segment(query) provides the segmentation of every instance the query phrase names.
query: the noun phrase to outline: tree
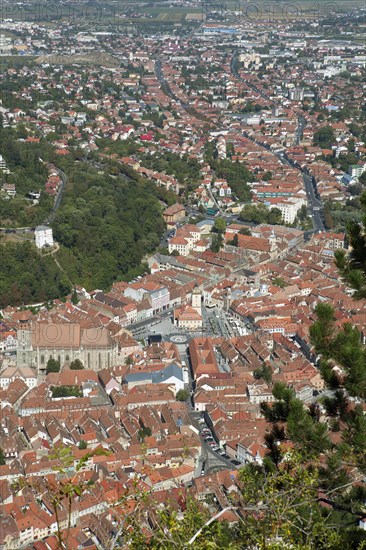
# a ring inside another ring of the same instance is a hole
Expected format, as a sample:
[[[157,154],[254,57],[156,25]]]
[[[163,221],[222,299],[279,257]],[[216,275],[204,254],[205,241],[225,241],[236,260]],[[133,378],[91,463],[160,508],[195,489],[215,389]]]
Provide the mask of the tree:
[[[335,141],[335,134],[333,128],[330,126],[325,126],[317,130],[314,134],[313,141],[314,145],[319,146],[322,148],[331,148]]]
[[[318,353],[322,354],[326,358],[330,356],[331,350],[331,344],[335,335],[335,313],[333,307],[327,303],[318,303],[315,309],[317,320],[310,328],[310,338]]]
[[[80,359],[76,358],[78,359],[73,360],[70,365],[70,370],[80,370],[84,369],[84,366]]]
[[[343,249],[335,251],[336,264],[344,280],[355,290],[354,297],[357,299],[366,298],[366,237],[364,229],[366,222],[366,193],[361,195],[361,201],[363,218],[361,223],[354,221],[350,221],[347,226],[347,238],[352,251],[347,255]]]
[[[212,236],[211,244],[210,248],[212,252],[216,253],[219,252],[223,245],[223,238],[221,234],[222,233],[213,233]]]
[[[73,305],[77,305],[79,301],[76,290],[74,287],[71,297],[71,301]]]
[[[176,396],[176,400],[179,401],[187,401],[187,400],[189,397],[189,391],[186,389],[181,389],[177,392]]]
[[[221,217],[217,217],[215,220],[214,225],[214,229],[217,233],[221,233],[221,234],[225,233],[226,229],[226,221],[225,219]]]
[[[79,444],[78,446],[80,450],[84,450],[87,449],[87,442],[86,444],[85,440],[80,440]]]
[[[54,372],[60,372],[60,363],[59,361],[52,358],[50,358],[47,363],[46,370],[46,374],[48,374]]]
[[[142,442],[144,441],[146,437],[150,437],[152,434],[152,432],[150,428],[145,426],[138,431],[138,438],[140,442]]]
[[[238,247],[239,244],[239,240],[238,235],[239,234],[235,233],[233,239],[227,242],[227,244],[235,247]]]
[[[253,235],[252,234],[250,230],[249,227],[242,227],[244,228],[240,229],[239,233],[243,235],[249,236]]]
[[[4,453],[2,448],[0,448],[0,466],[6,464],[5,457]]]
[[[254,370],[253,374],[256,379],[263,379],[265,382],[270,383],[272,382],[272,370],[270,366],[264,363],[263,364],[259,369]]]

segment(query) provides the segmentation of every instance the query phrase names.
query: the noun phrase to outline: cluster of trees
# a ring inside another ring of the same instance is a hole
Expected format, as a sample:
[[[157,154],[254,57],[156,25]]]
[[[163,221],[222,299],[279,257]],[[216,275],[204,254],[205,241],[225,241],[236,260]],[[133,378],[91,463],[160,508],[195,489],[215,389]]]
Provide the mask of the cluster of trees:
[[[64,386],[60,385],[62,386],[53,386],[51,389],[53,398],[74,397],[82,397],[83,395],[82,391],[80,390],[79,386]]]
[[[366,352],[365,347],[361,342],[361,336],[357,328],[353,327],[351,323],[344,323],[341,330],[337,330],[336,323],[335,311],[332,305],[327,303],[319,303],[316,308],[317,321],[312,326],[310,332],[311,340],[317,351],[322,356],[321,369],[324,379],[334,387],[344,386],[350,395],[356,397],[366,398]],[[334,364],[342,365],[342,376],[335,374],[333,368]]]
[[[72,361],[70,365],[70,370],[83,370],[84,368],[84,366],[81,360],[80,359],[76,359]]]
[[[44,192],[44,186],[48,173],[46,165],[39,158],[46,159],[51,155],[51,147],[45,140],[39,143],[26,143],[18,139],[27,137],[28,133],[24,127],[20,126],[16,130],[9,128],[0,128],[0,141],[2,145],[2,153],[11,173],[0,175],[0,185],[5,182],[15,184],[17,196],[10,201],[0,196],[0,205],[1,215],[4,225],[15,226],[31,226],[41,224],[52,209],[53,199]],[[29,192],[41,190],[41,196],[38,205],[33,205],[26,198]]]
[[[362,217],[360,222],[353,220],[350,221],[347,228],[347,236],[351,251],[347,258],[345,251],[340,250],[335,253],[337,267],[345,281],[354,289],[356,298],[366,298],[366,238],[365,234],[366,214],[366,192],[361,196],[360,203],[362,210]]]
[[[215,172],[217,178],[227,179],[226,180],[237,198],[241,201],[245,202],[249,202],[252,196],[248,182],[255,179],[253,174],[244,163],[232,162],[230,158],[219,160],[217,156],[216,146],[214,141],[207,141],[205,145],[205,160]],[[232,153],[231,147],[229,147],[229,154]]]
[[[145,167],[174,176],[180,184],[186,185],[190,190],[195,188],[198,184],[199,172],[199,165],[196,159],[191,158],[186,155],[182,157],[174,153],[166,153],[158,157],[147,155],[144,157],[142,162]]]
[[[226,229],[226,222],[224,218],[215,218],[215,222],[212,230],[211,251],[215,253],[219,252],[219,250],[223,247],[224,243],[224,236]]]
[[[62,246],[58,259],[72,281],[88,288],[107,288],[116,280],[131,279],[148,268],[140,263],[145,254],[154,251],[159,245],[161,236],[164,230],[164,223],[155,185],[141,178],[133,180],[116,176],[100,175],[95,169],[79,162],[68,172],[69,182],[64,192],[63,200],[53,222],[54,236]]]
[[[257,223],[267,223],[272,225],[279,224],[283,223],[282,219],[282,215],[281,211],[277,208],[268,209],[264,204],[260,203],[257,205],[253,205],[249,204],[244,206],[240,214],[240,217],[243,221]]]
[[[60,372],[61,366],[59,361],[53,358],[51,358],[47,361],[46,370],[46,374],[52,373],[56,373]]]
[[[335,134],[333,128],[330,126],[325,126],[320,128],[314,133],[313,140],[314,145],[318,146],[322,148],[329,149],[335,142]]]
[[[51,256],[42,257],[37,251],[33,243],[27,242],[18,244],[12,243],[7,243],[0,246],[1,260],[0,283],[0,307],[5,307],[8,305],[18,306],[24,304],[43,302],[53,299],[65,297],[71,291],[71,285],[67,277],[59,269]]]

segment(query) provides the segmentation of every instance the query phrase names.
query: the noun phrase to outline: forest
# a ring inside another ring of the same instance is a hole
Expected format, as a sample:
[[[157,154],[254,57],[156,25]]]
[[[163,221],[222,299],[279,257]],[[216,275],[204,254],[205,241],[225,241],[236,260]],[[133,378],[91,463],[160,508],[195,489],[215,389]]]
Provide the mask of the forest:
[[[71,286],[69,280],[59,269],[51,256],[42,257],[32,243],[25,242],[20,244],[8,243],[1,246],[0,294],[0,307],[5,307],[9,305],[14,305],[19,306],[23,304],[28,304],[48,301],[57,297],[61,298],[67,295],[71,291]]]
[[[61,264],[74,284],[78,283],[88,288],[97,288],[106,289],[116,280],[129,280],[147,269],[142,263],[145,254],[153,252],[159,244],[161,235],[165,229],[161,213],[162,209],[157,197],[159,193],[155,185],[141,178],[135,180],[98,173],[93,167],[80,162],[73,165],[73,169],[66,172],[69,179],[62,202],[53,222],[54,236],[62,247],[58,257]]]

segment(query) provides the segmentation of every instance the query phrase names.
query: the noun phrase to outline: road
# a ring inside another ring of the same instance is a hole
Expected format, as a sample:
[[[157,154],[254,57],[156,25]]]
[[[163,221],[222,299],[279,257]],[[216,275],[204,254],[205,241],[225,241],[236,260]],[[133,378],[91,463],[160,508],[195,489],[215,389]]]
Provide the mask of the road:
[[[57,195],[55,199],[54,205],[51,212],[48,217],[44,220],[43,225],[48,226],[53,220],[56,212],[61,204],[62,196],[65,187],[67,183],[67,177],[65,173],[59,168],[55,167],[55,168],[59,175],[61,179],[61,185]],[[18,228],[0,227],[0,232],[9,233],[13,233],[19,234],[27,232],[34,232],[36,227],[24,227]]]
[[[270,103],[273,107],[276,103],[267,95],[261,90],[251,83],[248,82],[241,78],[237,69],[238,57],[238,50],[234,50],[231,60],[231,64],[230,65],[232,74],[238,79],[245,83],[245,85],[257,93],[264,99]]]
[[[305,170],[287,157],[286,153],[272,153],[279,159],[281,163],[290,165],[300,171],[302,174],[304,184],[304,188],[307,196],[308,206],[312,219],[314,230],[322,232],[325,231],[322,214],[323,210],[323,206],[321,200],[316,195],[312,178],[307,174]],[[306,120],[304,116],[300,114],[298,117],[298,125],[296,131],[294,143],[299,144],[302,138],[304,129],[306,125]],[[232,56],[231,63],[231,71],[234,76],[239,79],[242,80],[236,68],[237,58],[237,50],[235,50]],[[247,138],[261,146],[267,148],[264,144],[254,139],[243,131],[243,133]],[[262,95],[266,100],[271,101],[268,97],[253,86],[250,87]],[[246,81],[245,84],[249,86]]]
[[[191,106],[189,104],[182,101],[173,93],[170,87],[163,74],[162,68],[162,64],[160,59],[155,59],[155,72],[156,76],[160,83],[163,92],[169,97],[179,103],[184,110],[189,114],[200,120],[210,123],[210,121],[203,115],[198,112]]]

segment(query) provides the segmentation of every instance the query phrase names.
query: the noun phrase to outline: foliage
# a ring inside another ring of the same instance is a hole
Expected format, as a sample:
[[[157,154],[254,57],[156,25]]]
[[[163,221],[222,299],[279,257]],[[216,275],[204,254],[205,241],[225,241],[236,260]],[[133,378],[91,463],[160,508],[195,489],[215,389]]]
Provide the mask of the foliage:
[[[187,401],[187,400],[189,397],[189,391],[185,389],[181,389],[177,392],[176,396],[176,400],[179,401]]]
[[[253,374],[256,379],[263,379],[265,382],[270,383],[272,382],[272,370],[270,366],[264,363],[263,364],[259,369],[254,370]]]
[[[72,361],[70,365],[70,370],[80,370],[84,369],[84,366],[80,359],[76,359]]]
[[[0,448],[0,466],[6,464],[5,457],[4,453],[2,448]]]
[[[79,444],[78,446],[80,450],[84,450],[87,449],[87,442],[86,444],[85,440],[80,440]]]
[[[138,433],[138,437],[139,441],[143,442],[146,437],[150,437],[152,434],[152,432],[150,428],[146,426],[145,426],[139,430]]]
[[[343,369],[343,382],[346,389],[351,396],[366,398],[366,351],[365,347],[361,342],[361,336],[358,330],[349,323],[343,324],[342,329],[337,332],[335,324],[335,313],[334,309],[330,304],[324,303],[319,303],[316,307],[315,311],[317,316],[317,320],[310,328],[310,334],[311,340],[317,352],[320,353],[325,361],[332,359],[336,361]],[[323,363],[323,370],[327,372],[326,364]]]
[[[351,251],[347,257],[344,250],[337,250],[335,254],[336,260],[336,264],[343,278],[355,291],[355,298],[366,298],[366,238],[364,229],[366,221],[366,192],[361,197],[361,201],[363,217],[362,222],[350,221],[347,227],[347,236]]]
[[[261,223],[267,223],[273,225],[282,223],[282,216],[281,211],[277,208],[268,209],[264,204],[260,203],[257,205],[245,205],[243,209],[240,214],[240,218],[244,221],[248,222]]]
[[[64,386],[60,385],[62,386],[54,386],[51,388],[52,394],[52,398],[74,397],[82,397],[83,395],[82,391],[80,390],[79,386]]]
[[[47,363],[46,370],[46,374],[58,372],[60,372],[60,363],[59,361],[52,358],[50,358]]]
[[[18,305],[42,302],[59,297],[65,297],[69,292],[71,287],[69,282],[65,275],[59,270],[53,259],[49,256],[43,257],[38,254],[34,245],[28,241],[21,243],[8,243],[0,245],[1,261],[0,286],[0,307],[5,307],[8,305]]]
[[[323,127],[322,127],[314,133],[313,141],[314,145],[329,149],[334,144],[335,140],[335,134],[333,128],[330,126],[325,126]]]
[[[112,178],[107,175],[100,175],[93,169],[88,170],[86,166],[76,165],[69,175],[69,183],[65,191],[62,204],[56,215],[53,225],[55,237],[62,247],[58,260],[74,283],[78,283],[88,288],[107,288],[116,280],[128,280],[147,269],[141,263],[145,253],[154,251],[159,244],[164,228],[160,205],[156,197],[156,186],[148,181],[138,178],[134,181]]]
[[[239,243],[239,238],[237,233],[235,233],[233,239],[228,241],[227,240],[227,244],[235,247],[238,247]]]

